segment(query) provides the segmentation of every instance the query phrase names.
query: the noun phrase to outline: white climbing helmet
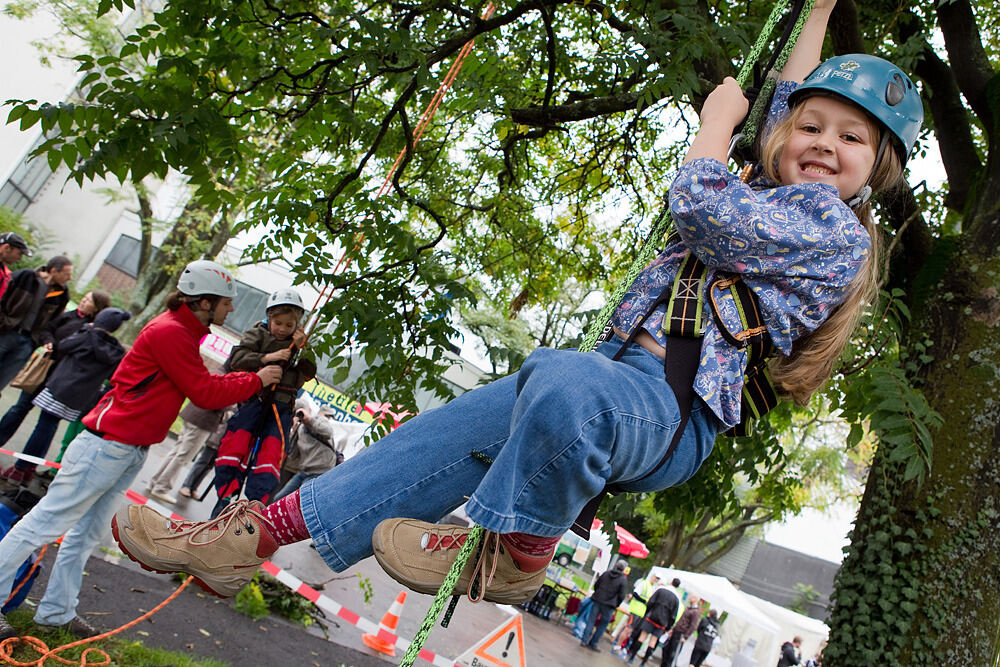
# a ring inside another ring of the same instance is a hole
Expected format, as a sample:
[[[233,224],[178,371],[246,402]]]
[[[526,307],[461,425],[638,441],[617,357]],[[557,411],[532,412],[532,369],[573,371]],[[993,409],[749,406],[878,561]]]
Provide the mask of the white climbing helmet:
[[[299,294],[294,290],[290,288],[281,288],[271,293],[268,297],[266,307],[266,311],[274,307],[282,305],[288,305],[296,307],[304,312],[305,310],[303,302]]]
[[[236,282],[231,273],[218,263],[208,260],[197,260],[187,264],[178,281],[177,290],[188,296],[213,295],[223,297],[236,298]]]

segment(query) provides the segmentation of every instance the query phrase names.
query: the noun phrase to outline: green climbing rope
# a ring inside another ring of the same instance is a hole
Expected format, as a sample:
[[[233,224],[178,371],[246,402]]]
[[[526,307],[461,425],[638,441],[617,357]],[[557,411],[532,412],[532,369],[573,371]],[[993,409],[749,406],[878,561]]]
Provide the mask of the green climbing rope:
[[[601,333],[610,321],[614,311],[621,302],[625,294],[643,269],[653,258],[659,244],[667,232],[671,224],[666,201],[650,230],[645,242],[620,283],[602,308],[580,346],[581,351],[592,351]],[[756,63],[768,42],[768,38],[781,19],[786,3],[776,3],[757,40],[744,62],[736,78],[741,87],[745,87]],[[790,37],[776,61],[775,69],[780,70],[786,63],[816,0],[806,0]],[[749,143],[755,138],[763,113],[758,113],[755,117],[752,112],[743,130]],[[769,75],[755,105],[755,109],[766,105],[775,79]]]
[[[639,274],[650,262],[671,224],[668,207],[665,203],[651,227],[650,232],[623,279],[603,307],[580,346],[581,351],[592,351],[602,330],[610,321],[614,311]],[[484,530],[481,526],[474,525],[441,586],[423,622],[400,663],[400,667],[412,667],[427,637],[454,589],[455,585],[471,554],[482,537]],[[781,19],[786,3],[776,3],[757,40],[744,62],[736,78],[741,87],[745,86],[754,66],[767,44],[771,34]],[[750,113],[744,129],[745,142],[752,142],[758,130],[766,103],[776,80],[771,76],[767,76],[758,99]],[[800,35],[805,22],[812,10],[815,0],[806,0],[792,33],[775,63],[774,70],[781,71]]]
[[[744,136],[741,145],[748,146],[753,143],[760,128],[767,111],[772,92],[777,80],[777,73],[783,69],[798,39],[815,3],[815,0],[806,0],[790,36],[776,59],[772,72],[768,72],[755,103],[748,115],[743,132]],[[737,79],[742,88],[745,84],[745,80],[749,73],[745,64]],[[769,25],[764,28],[769,31],[775,26],[769,21]],[[754,62],[757,56],[748,62]]]

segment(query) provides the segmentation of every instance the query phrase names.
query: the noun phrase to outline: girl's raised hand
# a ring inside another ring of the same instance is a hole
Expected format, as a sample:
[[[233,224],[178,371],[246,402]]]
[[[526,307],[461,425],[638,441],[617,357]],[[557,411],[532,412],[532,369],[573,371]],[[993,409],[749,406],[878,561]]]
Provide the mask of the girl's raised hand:
[[[700,116],[703,125],[717,123],[731,130],[737,126],[745,117],[749,108],[749,103],[737,81],[732,77],[727,77],[707,97],[703,106]]]

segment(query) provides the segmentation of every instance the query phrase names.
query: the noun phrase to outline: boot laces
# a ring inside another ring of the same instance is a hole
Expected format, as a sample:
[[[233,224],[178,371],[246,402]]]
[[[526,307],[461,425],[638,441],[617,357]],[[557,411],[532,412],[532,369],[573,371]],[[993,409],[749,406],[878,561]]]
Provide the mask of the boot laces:
[[[483,542],[472,574],[467,592],[468,599],[473,603],[477,603],[483,600],[488,587],[492,582],[495,575],[501,551],[500,534],[490,531],[486,531],[483,538]]]
[[[467,531],[458,535],[448,534],[442,535],[428,530],[422,537],[421,544],[422,549],[429,552],[442,551],[461,548],[465,543],[468,537]]]
[[[214,519],[204,522],[171,522],[176,536],[186,536],[189,544],[199,546],[209,545],[219,540],[227,534],[231,526],[235,523],[234,534],[239,536],[245,529],[248,534],[253,534],[257,531],[251,518],[256,518],[263,526],[274,529],[273,524],[247,500],[241,500],[229,506]],[[197,537],[209,531],[215,531],[215,534],[205,541],[194,541]]]

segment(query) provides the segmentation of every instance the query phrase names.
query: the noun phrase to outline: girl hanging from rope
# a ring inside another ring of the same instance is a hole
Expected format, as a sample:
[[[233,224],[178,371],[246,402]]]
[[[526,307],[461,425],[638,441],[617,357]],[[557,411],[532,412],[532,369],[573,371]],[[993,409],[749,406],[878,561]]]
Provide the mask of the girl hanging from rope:
[[[749,349],[768,341],[778,351],[768,370],[780,393],[802,403],[826,380],[875,285],[878,238],[869,203],[870,194],[896,184],[918,134],[923,110],[915,87],[900,69],[879,58],[857,55],[833,58],[815,70],[833,0],[817,2],[785,67],[771,109],[770,130],[762,151],[762,172],[746,184],[726,168],[729,138],[748,110],[738,83],[728,78],[708,96],[701,113],[702,125],[671,187],[669,203],[677,232],[631,287],[612,320],[615,336],[591,353],[545,349],[533,351],[519,371],[418,416],[355,457],[270,506],[240,502],[212,522],[178,524],[145,507],[131,506],[116,514],[113,530],[124,552],[153,570],[190,572],[219,594],[234,595],[279,545],[311,538],[328,565],[339,572],[373,553],[392,578],[419,592],[436,592],[470,529],[433,523],[465,502],[468,515],[487,531],[482,557],[465,568],[457,586],[481,580],[479,596],[502,604],[528,601],[542,583],[556,544],[585,506],[608,486],[631,492],[652,492],[686,482],[711,452],[716,435],[738,425]],[[658,302],[675,284],[704,300],[706,316],[693,333],[697,344],[688,355],[665,352],[678,349]],[[748,332],[728,285],[745,284],[764,324]],[[703,280],[683,281],[679,274],[691,254],[708,268]],[[686,386],[664,380],[685,364],[691,368]]]

